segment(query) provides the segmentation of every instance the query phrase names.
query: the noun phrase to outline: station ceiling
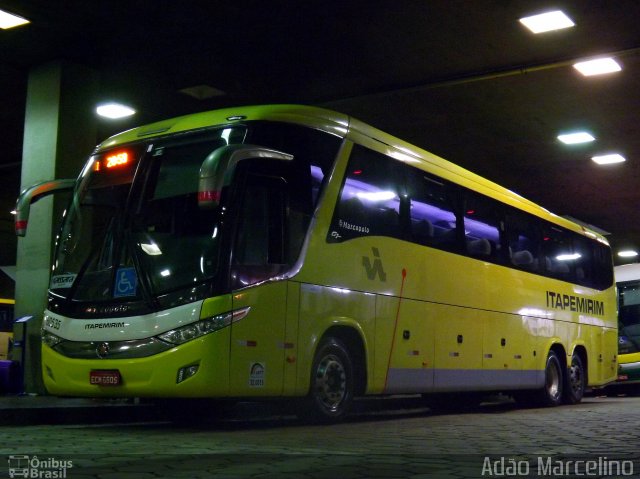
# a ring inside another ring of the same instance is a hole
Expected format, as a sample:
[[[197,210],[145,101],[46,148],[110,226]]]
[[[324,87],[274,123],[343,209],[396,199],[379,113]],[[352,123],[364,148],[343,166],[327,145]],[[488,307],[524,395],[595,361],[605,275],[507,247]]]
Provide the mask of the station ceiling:
[[[236,105],[271,103],[299,103],[323,106],[347,113],[497,182],[560,215],[568,215],[607,232],[615,250],[631,247],[640,250],[640,124],[640,1],[636,0],[506,0],[270,1],[177,1],[0,0],[0,8],[28,18],[31,24],[0,32],[0,143],[0,199],[11,206],[18,192],[27,79],[29,69],[55,60],[88,66],[99,73],[101,99],[118,100],[132,105],[138,113],[129,120],[101,124],[99,141],[117,131],[172,116]],[[517,21],[522,17],[559,8],[574,21],[575,27],[534,35]],[[603,55],[614,56],[622,71],[595,77],[583,77],[572,66],[575,62]],[[568,146],[558,141],[557,135],[579,129],[590,131],[596,139],[588,144]],[[591,156],[616,152],[628,161],[604,167],[593,163]],[[1,211],[2,243],[6,240],[5,226],[12,218]]]

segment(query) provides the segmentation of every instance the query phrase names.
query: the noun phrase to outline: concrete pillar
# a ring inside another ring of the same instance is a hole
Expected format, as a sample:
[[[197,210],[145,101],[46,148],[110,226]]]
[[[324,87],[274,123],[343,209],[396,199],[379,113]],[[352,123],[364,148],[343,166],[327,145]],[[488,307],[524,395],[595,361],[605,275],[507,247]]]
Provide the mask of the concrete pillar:
[[[94,108],[98,87],[98,74],[87,67],[56,62],[34,68],[29,74],[26,108],[21,179],[21,189],[38,182],[54,179],[77,177],[81,167],[97,141],[97,125]],[[61,213],[66,205],[68,195],[44,198],[32,206],[26,238],[18,238],[15,317],[34,316],[29,323],[26,341],[25,388],[27,392],[44,394],[40,368],[40,329],[46,302],[55,233],[59,225]]]

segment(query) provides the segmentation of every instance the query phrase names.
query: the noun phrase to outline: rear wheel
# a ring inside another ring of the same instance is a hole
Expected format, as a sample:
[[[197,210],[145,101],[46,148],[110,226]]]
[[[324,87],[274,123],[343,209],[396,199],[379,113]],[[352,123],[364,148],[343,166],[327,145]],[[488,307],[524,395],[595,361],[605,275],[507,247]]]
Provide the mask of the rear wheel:
[[[301,405],[299,414],[302,418],[316,422],[334,422],[343,418],[349,410],[353,401],[354,385],[353,366],[348,350],[340,340],[330,337],[323,340],[318,347],[313,362],[311,372],[310,392]]]
[[[568,371],[564,394],[564,402],[568,404],[575,404],[580,402],[583,398],[586,386],[586,375],[582,360],[579,355],[574,354],[571,361],[571,365]]]
[[[563,369],[557,354],[553,351],[549,351],[547,358],[545,369],[545,382],[543,388],[536,390],[529,390],[517,391],[512,394],[518,403],[526,407],[555,406],[562,404],[563,394],[564,379]]]
[[[545,384],[543,389],[541,392],[540,402],[544,405],[549,406],[556,406],[561,404],[563,395],[564,379],[563,369],[557,355],[554,351],[549,351],[546,363],[545,372]]]

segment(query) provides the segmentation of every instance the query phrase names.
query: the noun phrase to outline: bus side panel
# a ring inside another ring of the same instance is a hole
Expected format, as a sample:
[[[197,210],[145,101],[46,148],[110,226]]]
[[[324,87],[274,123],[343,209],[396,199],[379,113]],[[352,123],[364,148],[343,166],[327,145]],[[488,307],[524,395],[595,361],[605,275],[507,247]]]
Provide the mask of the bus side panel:
[[[290,396],[296,394],[296,386],[299,357],[300,350],[304,350],[298,343],[299,321],[300,293],[300,284],[292,281],[287,281],[287,296],[286,313],[285,336],[282,345],[285,355],[283,367],[283,396]]]
[[[376,328],[374,384],[369,392],[406,393],[427,392],[433,390],[434,366],[435,318],[428,303],[421,301],[378,295],[376,302]]]
[[[249,311],[245,318],[231,324],[230,365],[230,395],[241,397],[270,396],[280,396],[283,391],[283,368],[285,352],[284,346],[287,309],[287,281],[276,281],[253,286],[233,293],[233,310],[249,307]]]
[[[438,304],[432,304],[430,308],[430,314],[434,316],[436,340],[435,345],[435,365],[434,390],[439,392],[452,391],[469,391],[476,390],[483,385],[482,375],[478,373],[482,367],[482,316],[480,312],[474,309]]]
[[[614,381],[617,379],[618,370],[617,359],[618,337],[618,331],[610,328],[604,328],[602,338],[602,375],[596,378],[589,378],[589,386],[593,386],[598,387]]]
[[[296,393],[301,396],[308,393],[310,382],[310,373],[315,352],[320,341],[328,329],[332,327],[340,327],[349,328],[358,333],[364,345],[367,371],[370,375],[373,370],[374,362],[373,348],[375,331],[375,306],[376,298],[374,294],[366,293],[335,287],[329,287],[302,283],[300,287],[300,303],[298,344],[300,345],[297,363],[297,378]],[[367,379],[367,384],[371,383],[371,375]]]

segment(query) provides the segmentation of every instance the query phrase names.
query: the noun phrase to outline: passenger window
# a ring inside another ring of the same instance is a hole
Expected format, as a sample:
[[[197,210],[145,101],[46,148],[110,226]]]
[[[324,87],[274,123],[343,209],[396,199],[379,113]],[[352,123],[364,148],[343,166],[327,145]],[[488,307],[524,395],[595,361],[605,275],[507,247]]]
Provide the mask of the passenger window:
[[[603,290],[611,286],[614,282],[613,271],[613,260],[610,248],[602,243],[592,242],[593,266],[593,275],[588,286],[601,290]]]
[[[539,258],[539,238],[540,236],[538,226],[540,222],[534,217],[520,212],[514,209],[506,214],[506,220],[507,254],[510,265],[516,268],[532,272],[538,272],[540,263]]]
[[[574,277],[573,273],[575,268],[576,260],[580,258],[580,253],[574,252],[570,233],[558,227],[552,226],[546,226],[543,232],[543,247],[544,269],[547,274],[555,278],[567,281],[572,281]]]
[[[407,180],[407,194],[410,200],[410,208],[409,212],[411,240],[416,243],[450,251],[458,250],[457,227],[453,196],[454,187],[443,180],[434,177],[416,168],[412,168],[408,171]]]
[[[612,259],[610,249],[604,245],[580,235],[575,235],[573,242],[574,250],[579,256],[575,262],[575,266],[576,282],[583,285],[601,290],[611,286],[613,282],[612,267]]]
[[[328,242],[340,242],[363,236],[388,236],[402,238],[402,230],[400,226],[400,218],[399,171],[398,164],[385,156],[355,144],[347,169],[345,181],[343,185],[327,239]]]
[[[484,196],[467,191],[464,212],[464,228],[466,251],[468,255],[474,257],[488,261],[496,262],[500,262],[502,250],[501,243],[501,217],[500,212],[502,208],[498,203]]]

